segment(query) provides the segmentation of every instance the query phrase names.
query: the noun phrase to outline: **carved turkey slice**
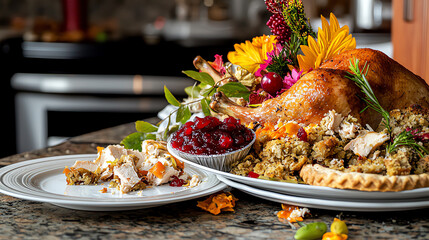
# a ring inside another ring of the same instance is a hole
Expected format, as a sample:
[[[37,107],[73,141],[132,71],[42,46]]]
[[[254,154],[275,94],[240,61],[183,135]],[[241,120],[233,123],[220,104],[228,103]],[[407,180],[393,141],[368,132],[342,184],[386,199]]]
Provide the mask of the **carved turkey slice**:
[[[319,122],[328,111],[333,109],[344,116],[351,114],[360,120],[363,125],[367,123],[374,127],[378,125],[382,116],[370,109],[363,112],[359,112],[367,105],[357,97],[362,95],[359,88],[352,81],[345,77],[350,65],[350,60],[358,59],[361,70],[366,62],[369,66],[367,78],[376,96],[383,108],[388,111],[407,107],[413,104],[417,104],[429,109],[429,87],[424,80],[381,52],[370,49],[354,49],[341,54],[325,62],[321,67],[306,74],[288,90],[275,98],[265,101],[259,108],[247,108],[235,104],[220,92],[215,94],[210,105],[214,111],[229,115],[240,119],[243,123],[258,122],[262,124],[267,122],[276,123],[279,119],[286,120],[293,120],[306,124]]]

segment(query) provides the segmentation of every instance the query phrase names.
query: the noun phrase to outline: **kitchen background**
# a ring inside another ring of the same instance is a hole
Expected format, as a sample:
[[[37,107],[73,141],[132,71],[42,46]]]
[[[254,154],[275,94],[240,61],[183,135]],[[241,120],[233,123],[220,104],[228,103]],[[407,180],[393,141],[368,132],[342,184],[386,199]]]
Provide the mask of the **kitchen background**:
[[[2,149],[0,157],[43,147],[58,143],[69,137],[153,116],[167,104],[163,96],[164,84],[178,97],[184,97],[184,88],[194,82],[184,77],[182,70],[194,69],[192,61],[197,54],[210,61],[216,53],[225,55],[233,49],[233,45],[257,35],[269,34],[269,29],[265,25],[269,17],[263,0],[64,0],[0,0],[0,76],[2,107]],[[303,0],[307,14],[316,30],[320,21],[320,15],[328,16],[329,12],[334,12],[342,25],[347,24],[357,39],[358,47],[378,48],[393,58],[392,31],[393,5],[401,0],[357,0],[353,1],[327,0]],[[410,13],[410,18],[414,18],[412,1],[402,1],[396,4],[402,9],[399,15]]]

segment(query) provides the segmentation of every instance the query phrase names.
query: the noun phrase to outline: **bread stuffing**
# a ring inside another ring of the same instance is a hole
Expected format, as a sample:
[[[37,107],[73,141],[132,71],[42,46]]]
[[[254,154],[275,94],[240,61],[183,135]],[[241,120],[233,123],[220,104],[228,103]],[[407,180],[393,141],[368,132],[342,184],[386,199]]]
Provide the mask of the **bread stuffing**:
[[[403,176],[425,174],[429,173],[429,155],[425,154],[421,155],[416,153],[412,147],[399,144],[391,153],[386,149],[392,145],[392,141],[402,132],[407,131],[412,134],[417,144],[429,149],[429,112],[416,104],[405,109],[395,109],[390,112],[391,118],[390,124],[392,131],[390,137],[382,123],[376,131],[360,124],[352,115],[342,116],[334,111],[328,112],[319,124],[299,125],[304,131],[307,136],[305,140],[296,133],[291,134],[286,131],[278,134],[287,123],[278,122],[275,126],[262,126],[256,130],[258,147],[245,158],[235,163],[231,173],[244,176],[251,176],[270,180],[303,182],[300,172],[304,165],[318,165],[322,167],[347,173],[359,173],[376,174],[382,176]],[[272,133],[277,131],[277,135]]]

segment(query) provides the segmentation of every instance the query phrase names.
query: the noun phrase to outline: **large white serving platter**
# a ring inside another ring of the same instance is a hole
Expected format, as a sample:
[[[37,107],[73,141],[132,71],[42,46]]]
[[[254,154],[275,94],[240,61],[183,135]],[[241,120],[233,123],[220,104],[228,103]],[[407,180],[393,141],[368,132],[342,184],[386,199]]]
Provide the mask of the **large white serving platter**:
[[[422,188],[397,192],[375,192],[352,190],[346,190],[327,187],[315,186],[304,184],[300,184],[266,180],[241,176],[203,166],[183,158],[171,152],[172,155],[190,165],[192,165],[202,170],[204,170],[225,178],[257,188],[263,189],[279,193],[304,197],[311,197],[321,199],[338,199],[361,200],[365,201],[370,200],[382,199],[389,200],[395,200],[399,201],[402,199],[429,198],[429,188]]]
[[[375,199],[367,201],[351,200],[345,200],[337,199],[339,200],[322,199],[311,197],[301,197],[285,194],[273,192],[257,188],[233,181],[222,176],[218,174],[218,178],[223,182],[232,187],[254,196],[267,200],[281,203],[303,207],[315,208],[331,210],[342,211],[376,212],[397,211],[409,210],[429,207],[429,199],[408,199],[401,201],[396,201]]]
[[[95,159],[97,155],[91,154],[84,155],[68,155],[43,158],[25,161],[7,166],[0,169],[0,193],[27,200],[50,203],[55,205],[78,210],[99,211],[114,211],[146,208],[198,198],[223,190],[227,185],[219,181],[215,175],[200,169],[187,165],[184,170],[191,176],[195,174],[199,175],[202,182],[197,186],[192,188],[182,187],[172,187],[165,185],[145,189],[140,192],[133,192],[121,195],[120,191],[109,189],[107,183],[95,185],[67,185],[65,176],[62,172],[66,166],[72,166],[76,160],[86,161]],[[102,193],[99,191],[105,187],[108,188],[108,193]]]

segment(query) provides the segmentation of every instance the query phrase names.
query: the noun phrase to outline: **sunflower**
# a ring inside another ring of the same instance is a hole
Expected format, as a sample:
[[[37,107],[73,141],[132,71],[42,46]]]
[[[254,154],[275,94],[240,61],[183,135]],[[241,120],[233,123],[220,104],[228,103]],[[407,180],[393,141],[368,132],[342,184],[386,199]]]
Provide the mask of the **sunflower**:
[[[349,29],[347,25],[340,28],[339,24],[337,19],[332,12],[330,15],[330,25],[327,21],[323,16],[321,16],[322,24],[322,29],[319,28],[318,33],[317,42],[313,37],[309,36],[308,39],[308,46],[304,45],[300,46],[302,51],[305,55],[298,55],[297,57],[300,69],[304,72],[308,72],[312,69],[316,69],[326,60],[344,51],[354,49],[356,48],[356,41],[349,32]]]
[[[251,42],[248,40],[243,43],[239,44],[235,44],[234,47],[235,51],[229,52],[227,56],[228,60],[232,63],[240,66],[252,73],[255,73],[258,69],[260,64],[263,64],[268,57],[267,54],[273,50],[276,42],[276,36],[272,35],[264,36],[254,37]]]

